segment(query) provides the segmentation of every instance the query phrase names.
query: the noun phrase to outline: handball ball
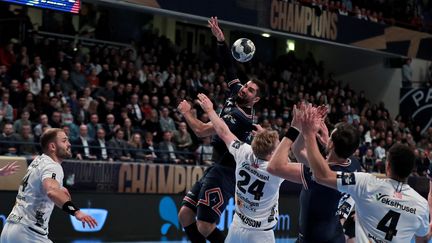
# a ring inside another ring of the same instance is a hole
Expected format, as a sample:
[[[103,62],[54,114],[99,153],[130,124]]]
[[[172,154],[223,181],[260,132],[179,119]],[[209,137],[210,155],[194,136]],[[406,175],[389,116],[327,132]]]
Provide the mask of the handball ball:
[[[255,51],[255,47],[254,43],[250,40],[246,38],[241,38],[237,40],[236,40],[232,46],[231,51],[233,56],[237,61],[242,62],[247,62],[251,60],[254,55]]]

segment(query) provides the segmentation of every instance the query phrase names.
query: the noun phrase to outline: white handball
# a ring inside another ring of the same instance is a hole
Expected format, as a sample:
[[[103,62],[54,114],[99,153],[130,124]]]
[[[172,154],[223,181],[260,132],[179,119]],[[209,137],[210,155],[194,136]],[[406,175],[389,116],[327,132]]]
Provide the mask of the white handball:
[[[242,62],[246,62],[250,61],[253,57],[256,49],[254,43],[250,40],[246,38],[240,38],[234,42],[231,49],[232,55],[237,61]]]

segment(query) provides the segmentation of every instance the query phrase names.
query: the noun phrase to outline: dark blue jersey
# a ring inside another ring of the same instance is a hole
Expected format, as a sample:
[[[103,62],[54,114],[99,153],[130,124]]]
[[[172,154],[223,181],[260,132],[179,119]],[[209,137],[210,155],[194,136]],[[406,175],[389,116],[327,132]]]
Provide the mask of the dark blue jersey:
[[[339,191],[330,188],[319,184],[314,181],[312,171],[307,167],[303,165],[302,176],[303,188],[300,195],[300,214],[299,218],[300,230],[300,235],[302,235],[303,242],[338,242],[342,237],[344,233],[341,225],[339,216],[337,214],[339,201],[342,195]],[[347,163],[342,165],[330,164],[330,168],[334,171],[352,172],[360,170],[360,164],[358,160],[354,159],[349,159]]]
[[[229,50],[225,42],[218,43],[218,47],[220,58],[226,72],[227,80],[231,80],[228,84],[230,91],[229,97],[225,102],[223,109],[219,115],[225,122],[228,126],[231,132],[241,141],[250,144],[252,140],[253,121],[252,110],[251,108],[241,107],[238,106],[236,101],[238,93],[242,86],[239,79],[237,77],[232,61]],[[213,155],[212,160],[217,164],[234,168],[236,164],[234,158],[229,152],[224,142],[215,134],[212,139],[213,151]]]
[[[232,96],[226,100],[225,104],[220,115],[227,125],[232,133],[241,141],[250,144],[252,140],[252,134],[251,132],[253,128],[252,122],[252,118],[251,109],[246,108],[242,108],[237,105],[235,100],[237,96],[237,93],[241,86],[239,82],[237,82],[230,85]],[[235,168],[236,163],[233,157],[229,152],[224,142],[216,135],[214,135],[212,140],[213,150],[213,161],[218,164],[226,166]]]

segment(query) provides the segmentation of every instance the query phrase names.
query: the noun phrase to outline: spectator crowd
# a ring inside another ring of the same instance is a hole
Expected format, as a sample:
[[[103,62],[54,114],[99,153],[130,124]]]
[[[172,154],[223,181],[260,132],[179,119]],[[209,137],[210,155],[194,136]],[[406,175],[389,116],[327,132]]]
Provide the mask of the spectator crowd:
[[[141,40],[133,43],[130,48],[110,46],[95,46],[90,48],[84,45],[71,46],[68,42],[46,38],[29,40],[20,43],[8,42],[0,47],[0,121],[1,125],[0,144],[0,155],[35,156],[39,151],[37,143],[44,130],[51,127],[64,129],[72,142],[74,159],[86,160],[125,161],[171,163],[211,164],[211,137],[198,138],[189,130],[180,113],[176,111],[177,104],[185,99],[193,103],[193,112],[203,122],[209,122],[208,118],[194,101],[200,92],[212,97],[217,110],[221,109],[228,92],[224,71],[219,65],[213,47],[203,48],[197,53],[182,50],[168,39],[153,32],[146,32]],[[282,134],[290,127],[292,104],[303,101],[328,107],[327,125],[331,127],[338,122],[347,122],[357,127],[362,139],[361,144],[355,154],[367,171],[383,172],[386,152],[394,143],[406,143],[416,150],[417,166],[413,174],[424,175],[432,158],[432,127],[422,134],[419,126],[399,116],[392,118],[383,103],[372,104],[362,91],[358,93],[326,73],[323,62],[317,61],[311,52],[306,59],[299,59],[291,52],[278,58],[272,63],[263,63],[258,60],[239,66],[239,75],[243,81],[252,76],[264,81],[268,86],[267,93],[256,110],[254,119],[265,128],[275,130]]]

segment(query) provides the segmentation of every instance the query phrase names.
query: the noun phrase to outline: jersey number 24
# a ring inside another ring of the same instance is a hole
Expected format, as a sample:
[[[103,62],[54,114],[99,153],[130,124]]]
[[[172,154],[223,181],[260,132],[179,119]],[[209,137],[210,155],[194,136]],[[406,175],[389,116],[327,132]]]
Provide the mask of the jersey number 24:
[[[243,179],[238,181],[237,183],[237,187],[242,193],[246,194],[246,192],[250,193],[250,194],[254,195],[254,200],[260,200],[260,199],[263,195],[263,189],[266,183],[262,181],[257,179],[254,181],[249,185],[250,180],[251,182],[251,177],[249,173],[244,170],[239,170],[239,175],[244,178]],[[246,187],[248,188],[246,190],[245,186]]]

